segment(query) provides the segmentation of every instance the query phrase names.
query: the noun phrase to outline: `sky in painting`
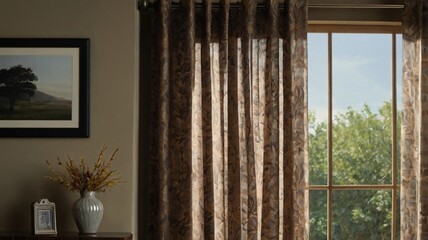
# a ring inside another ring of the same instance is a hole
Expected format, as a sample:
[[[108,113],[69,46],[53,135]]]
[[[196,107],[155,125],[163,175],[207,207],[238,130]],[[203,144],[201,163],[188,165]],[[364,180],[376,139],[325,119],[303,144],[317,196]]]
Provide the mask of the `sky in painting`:
[[[35,83],[37,86],[37,90],[53,96],[64,99],[71,100],[72,96],[71,90],[72,88],[72,55],[0,55],[0,69],[7,69],[13,66],[20,65],[31,68],[38,79]]]
[[[361,109],[364,104],[368,104],[375,113],[385,102],[391,101],[392,97],[391,79],[392,79],[392,34],[332,34],[332,48],[333,56],[332,61],[333,83],[332,87],[333,115],[346,112],[347,108],[351,107],[356,110]],[[327,83],[328,75],[328,35],[325,33],[309,33],[308,38],[308,47],[309,109],[315,112],[317,121],[323,121],[327,120],[327,97],[328,87]],[[397,80],[397,107],[400,108],[401,96],[401,35],[397,35],[397,72],[396,76]]]

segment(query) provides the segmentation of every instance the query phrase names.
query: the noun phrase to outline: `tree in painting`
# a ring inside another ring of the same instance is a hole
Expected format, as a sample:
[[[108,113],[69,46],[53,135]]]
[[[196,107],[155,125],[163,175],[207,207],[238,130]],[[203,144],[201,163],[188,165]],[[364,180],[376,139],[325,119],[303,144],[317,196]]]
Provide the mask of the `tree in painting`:
[[[0,69],[0,96],[8,98],[9,106],[9,112],[14,112],[14,107],[17,100],[21,98],[30,97],[34,95],[37,88],[33,82],[38,80],[37,76],[34,74],[32,69],[24,67],[21,65],[11,66],[9,69]]]

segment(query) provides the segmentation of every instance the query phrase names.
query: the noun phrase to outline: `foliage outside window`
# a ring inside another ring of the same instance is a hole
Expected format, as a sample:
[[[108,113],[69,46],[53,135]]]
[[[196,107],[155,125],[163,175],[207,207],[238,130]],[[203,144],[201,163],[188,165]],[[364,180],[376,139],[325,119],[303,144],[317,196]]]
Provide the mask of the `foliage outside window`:
[[[397,73],[401,71],[399,58],[396,54],[401,42],[398,35],[392,34],[313,34],[309,33],[309,155],[310,211],[310,239],[399,239],[399,184],[397,175],[399,162],[393,163],[399,157],[400,121],[400,109],[398,108],[401,88],[401,77]],[[363,39],[367,40],[366,44],[378,44],[384,42],[384,46],[366,46]],[[344,46],[340,45],[343,38],[348,42]],[[371,52],[373,47],[380,49],[375,53]],[[390,60],[385,62],[385,58]]]

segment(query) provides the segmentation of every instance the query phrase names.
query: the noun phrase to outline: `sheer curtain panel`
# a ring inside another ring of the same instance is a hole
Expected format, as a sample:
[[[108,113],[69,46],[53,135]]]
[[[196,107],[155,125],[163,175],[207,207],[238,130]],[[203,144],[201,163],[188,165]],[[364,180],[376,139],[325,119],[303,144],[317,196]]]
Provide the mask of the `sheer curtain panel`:
[[[257,7],[257,2],[249,0],[240,2],[242,6],[235,8],[226,0],[214,4],[207,0],[202,2],[202,8],[195,8],[195,1],[181,0],[175,8],[169,0],[158,0],[154,25],[155,33],[152,38],[152,100],[151,125],[152,133],[150,169],[150,210],[149,239],[308,239],[307,136],[307,2],[302,0],[278,1],[264,1],[262,10]]]
[[[428,0],[405,0],[406,5],[403,16],[403,95],[401,155],[401,239],[428,239]]]

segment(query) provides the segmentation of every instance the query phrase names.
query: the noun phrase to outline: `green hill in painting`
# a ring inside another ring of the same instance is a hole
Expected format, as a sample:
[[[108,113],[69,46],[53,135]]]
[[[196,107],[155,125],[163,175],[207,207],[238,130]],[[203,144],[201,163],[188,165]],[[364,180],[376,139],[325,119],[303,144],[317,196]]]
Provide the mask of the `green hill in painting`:
[[[72,111],[71,107],[73,103],[69,100],[67,100],[50,95],[40,91],[36,90],[34,95],[29,98],[19,99],[16,104],[15,109],[12,113],[8,111],[8,102],[7,98],[0,96],[0,120],[71,120]]]

